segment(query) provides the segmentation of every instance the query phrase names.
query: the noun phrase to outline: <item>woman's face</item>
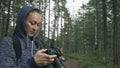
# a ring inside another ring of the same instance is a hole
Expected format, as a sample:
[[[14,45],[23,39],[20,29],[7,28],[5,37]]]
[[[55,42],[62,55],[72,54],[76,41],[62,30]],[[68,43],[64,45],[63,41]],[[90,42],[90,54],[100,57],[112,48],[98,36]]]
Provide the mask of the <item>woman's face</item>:
[[[33,11],[35,12],[30,12],[25,21],[26,28],[25,26],[26,30],[26,31],[29,37],[33,37],[39,29],[40,27],[40,25],[42,21],[42,15],[41,15],[37,12]]]

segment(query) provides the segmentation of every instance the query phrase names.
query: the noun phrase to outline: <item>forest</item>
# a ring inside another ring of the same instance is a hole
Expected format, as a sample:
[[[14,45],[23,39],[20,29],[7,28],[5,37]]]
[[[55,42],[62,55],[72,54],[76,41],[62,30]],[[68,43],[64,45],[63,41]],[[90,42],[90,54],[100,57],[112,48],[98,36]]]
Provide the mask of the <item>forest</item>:
[[[83,4],[80,8],[79,6],[79,10],[76,15],[72,16],[71,16],[68,8],[66,8],[67,0],[0,0],[0,40],[4,37],[12,34],[14,30],[15,24],[16,24],[17,14],[20,8],[25,5],[33,5],[40,9],[43,13],[43,17],[44,17],[41,28],[41,32],[39,36],[40,39],[43,40],[48,47],[50,46],[50,39],[54,39],[55,40],[55,44],[59,46],[61,48],[63,48],[64,54],[63,54],[66,58],[69,57],[74,58],[80,60],[80,62],[82,66],[82,68],[120,68],[120,38],[120,12],[120,0],[88,0],[90,1],[86,4]],[[77,0],[73,0],[73,2],[75,1]]]

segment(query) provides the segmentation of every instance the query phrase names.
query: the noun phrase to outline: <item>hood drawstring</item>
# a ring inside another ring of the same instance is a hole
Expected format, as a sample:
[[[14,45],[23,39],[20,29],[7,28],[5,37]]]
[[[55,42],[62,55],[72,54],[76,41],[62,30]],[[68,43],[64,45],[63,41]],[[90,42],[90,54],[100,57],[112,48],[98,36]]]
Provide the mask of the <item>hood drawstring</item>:
[[[32,57],[33,55],[33,46],[34,44],[33,39],[30,39],[27,34],[27,48],[31,48],[29,49],[30,51]]]
[[[31,50],[31,54],[33,57],[33,41],[32,39]]]
[[[27,48],[29,48],[29,43],[28,34],[27,37]]]

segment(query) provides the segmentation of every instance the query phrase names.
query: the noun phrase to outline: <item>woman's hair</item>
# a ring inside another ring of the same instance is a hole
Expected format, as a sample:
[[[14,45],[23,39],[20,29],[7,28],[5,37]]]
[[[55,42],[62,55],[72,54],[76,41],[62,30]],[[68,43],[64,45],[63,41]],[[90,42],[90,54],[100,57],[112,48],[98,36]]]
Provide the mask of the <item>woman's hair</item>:
[[[26,19],[31,12],[36,12],[40,14],[42,17],[42,11],[41,11],[38,9],[34,9],[30,10],[28,13],[27,12]]]

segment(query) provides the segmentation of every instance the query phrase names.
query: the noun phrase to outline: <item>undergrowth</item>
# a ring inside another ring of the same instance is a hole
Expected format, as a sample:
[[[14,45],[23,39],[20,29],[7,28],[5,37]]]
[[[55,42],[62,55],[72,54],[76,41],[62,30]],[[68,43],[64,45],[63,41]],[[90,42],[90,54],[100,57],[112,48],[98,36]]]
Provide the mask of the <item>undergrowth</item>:
[[[97,57],[93,55],[82,55],[73,53],[71,54],[66,54],[63,56],[67,57],[77,59],[79,60],[82,66],[82,68],[120,68],[120,64],[118,65],[113,65],[113,63],[112,58],[107,58],[107,63],[104,63],[103,58],[102,58],[98,56]]]

